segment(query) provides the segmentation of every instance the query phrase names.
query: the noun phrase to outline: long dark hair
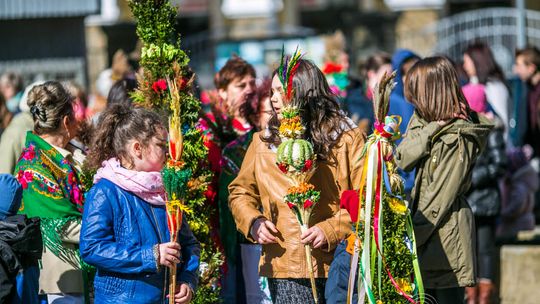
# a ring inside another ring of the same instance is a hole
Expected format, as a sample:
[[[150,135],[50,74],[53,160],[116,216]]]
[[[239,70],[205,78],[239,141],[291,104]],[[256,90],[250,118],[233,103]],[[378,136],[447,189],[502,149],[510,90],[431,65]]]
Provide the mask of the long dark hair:
[[[503,83],[505,82],[504,75],[500,67],[495,60],[491,50],[485,43],[481,42],[477,42],[468,46],[464,53],[468,55],[472,60],[474,64],[476,71],[476,76],[478,77],[478,81],[482,84],[486,84],[488,80],[492,80],[494,79],[502,81]]]
[[[308,60],[300,59],[296,75],[293,80],[294,98],[299,105],[302,121],[305,125],[306,129],[306,138],[311,140],[318,158],[322,160],[328,159],[331,150],[338,141],[341,134],[352,127],[344,112],[340,108],[337,98],[331,91],[324,74],[320,70],[314,63]],[[269,121],[267,134],[261,136],[261,140],[269,144],[277,145],[281,142],[278,130],[280,123],[275,113]],[[277,70],[273,74],[275,77]]]
[[[132,166],[132,161],[129,157],[126,147],[129,140],[135,139],[144,144],[149,143],[152,138],[157,135],[159,131],[165,129],[162,119],[159,115],[143,108],[135,108],[121,104],[117,104],[110,107],[101,114],[91,142],[90,149],[87,159],[87,164],[89,168],[94,169],[101,167],[102,162],[113,157],[124,160]]]

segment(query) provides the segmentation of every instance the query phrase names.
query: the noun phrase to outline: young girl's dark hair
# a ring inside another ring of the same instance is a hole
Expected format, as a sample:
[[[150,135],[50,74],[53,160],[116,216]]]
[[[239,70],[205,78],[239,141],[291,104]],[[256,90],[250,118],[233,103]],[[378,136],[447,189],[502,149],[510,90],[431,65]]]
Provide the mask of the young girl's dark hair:
[[[495,80],[499,80],[505,83],[504,75],[500,67],[495,60],[491,50],[485,43],[481,42],[477,42],[468,46],[464,53],[468,55],[473,62],[475,67],[478,80],[481,84],[486,84],[488,80],[492,79]]]
[[[340,108],[337,98],[331,91],[324,74],[320,70],[314,63],[308,60],[300,59],[296,75],[293,80],[294,98],[299,104],[302,120],[306,126],[306,137],[313,143],[314,149],[318,159],[327,160],[334,145],[338,142],[339,138],[343,131],[352,127],[349,123],[345,114]],[[280,141],[279,132],[278,130],[280,123],[275,113],[270,120],[268,125],[269,135],[261,137],[261,140],[269,144],[279,145]],[[273,74],[274,77],[277,73],[277,69]]]
[[[122,105],[115,105],[102,113],[98,122],[91,144],[89,153],[87,157],[87,163],[90,168],[96,169],[100,167],[103,161],[115,157],[132,165],[132,161],[127,152],[126,145],[130,140],[136,140],[145,145],[165,127],[164,123],[159,115],[143,108],[133,108]]]
[[[128,106],[131,106],[133,102],[132,98],[130,97],[130,93],[134,91],[137,87],[137,83],[135,79],[128,78],[124,78],[117,81],[111,88],[108,95],[107,100],[107,109],[115,105],[120,104]]]
[[[415,107],[420,116],[428,122],[454,119],[458,114],[469,118],[470,109],[460,87],[456,71],[452,64],[447,58],[438,56],[425,58],[417,62],[406,74],[404,90],[405,96]]]

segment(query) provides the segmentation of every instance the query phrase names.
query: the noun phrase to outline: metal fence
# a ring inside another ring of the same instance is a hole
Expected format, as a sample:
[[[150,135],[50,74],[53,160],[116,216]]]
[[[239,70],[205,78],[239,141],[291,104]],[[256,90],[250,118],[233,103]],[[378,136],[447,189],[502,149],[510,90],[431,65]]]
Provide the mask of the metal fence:
[[[419,32],[409,34],[404,40],[403,45],[415,45],[415,42],[430,39],[435,41],[433,48],[423,53],[436,54],[444,54],[457,61],[461,61],[463,52],[470,43],[477,41],[483,41],[491,47],[495,57],[507,75],[511,74],[512,66],[519,33],[519,11],[514,8],[490,8],[486,9],[473,10],[451,16],[440,20],[436,23],[427,26]],[[540,46],[540,12],[528,10],[525,12],[526,44]]]
[[[0,61],[0,74],[9,71],[14,71],[20,73],[26,84],[39,80],[72,80],[81,85],[86,85],[85,62],[84,58],[47,58],[45,59],[35,59],[11,61]]]

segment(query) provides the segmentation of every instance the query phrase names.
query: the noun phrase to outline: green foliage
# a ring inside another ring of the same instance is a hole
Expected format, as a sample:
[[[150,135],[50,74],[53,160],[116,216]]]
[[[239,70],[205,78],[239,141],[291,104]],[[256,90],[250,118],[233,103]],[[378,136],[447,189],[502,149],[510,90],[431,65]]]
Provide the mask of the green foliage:
[[[128,3],[134,16],[138,21],[136,32],[145,45],[153,43],[157,45],[167,43],[169,40],[174,39],[174,28],[177,13],[175,9],[168,0],[131,0]]]
[[[177,94],[180,98],[180,118],[182,124],[183,144],[183,150],[182,159],[185,163],[185,174],[176,175],[164,169],[164,181],[168,191],[187,191],[185,203],[188,208],[193,210],[192,214],[186,214],[186,218],[194,234],[201,244],[201,270],[199,287],[192,302],[197,304],[212,303],[220,303],[218,282],[220,275],[220,269],[223,259],[210,233],[210,219],[213,215],[214,208],[207,203],[205,195],[212,176],[207,165],[207,150],[203,143],[202,134],[196,127],[201,107],[200,102],[191,93],[192,78],[188,67],[189,57],[181,50],[179,37],[174,30],[177,12],[168,0],[130,0],[129,5],[134,16],[137,20],[137,34],[143,43],[140,64],[144,71],[142,75],[138,75],[138,88],[131,96],[136,103],[160,113],[170,114],[171,110],[170,105],[173,100],[170,93]],[[170,92],[170,83],[167,83],[167,90],[163,91],[153,89],[154,82],[168,80],[176,84],[177,92]]]
[[[383,237],[385,241],[383,244],[383,251],[387,265],[394,279],[401,278],[409,279],[414,276],[413,270],[412,257],[411,253],[407,247],[405,242],[406,230],[405,224],[406,222],[405,215],[401,215],[393,212],[388,206],[387,201],[383,205],[384,220]],[[373,283],[374,281],[374,288],[373,292],[377,299],[381,299],[385,303],[409,303],[404,297],[397,292],[386,272],[382,270],[382,287],[380,293],[376,284],[379,280],[376,274]]]
[[[389,206],[388,200],[389,196],[385,190],[384,197],[382,214],[384,215],[382,227],[383,241],[383,249],[384,261],[381,272],[381,289],[378,284],[379,278],[376,258],[372,254],[372,265],[375,271],[372,278],[372,290],[376,300],[380,300],[384,303],[409,303],[407,299],[399,293],[391,281],[384,267],[388,268],[394,279],[405,279],[413,284],[414,270],[412,262],[413,256],[408,248],[405,241],[407,236],[406,223],[406,215],[402,215],[394,212]],[[359,233],[360,238],[364,240],[362,224]],[[370,239],[372,248],[376,245],[373,239]],[[372,229],[373,227],[374,206],[372,209]]]

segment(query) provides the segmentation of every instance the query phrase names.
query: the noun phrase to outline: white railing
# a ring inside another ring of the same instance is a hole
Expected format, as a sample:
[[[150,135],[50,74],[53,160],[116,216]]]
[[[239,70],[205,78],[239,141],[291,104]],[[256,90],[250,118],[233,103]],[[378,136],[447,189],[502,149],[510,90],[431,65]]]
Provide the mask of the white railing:
[[[514,8],[486,8],[488,9],[473,10],[454,15],[443,19],[403,38],[403,45],[415,45],[415,41],[420,41],[428,39],[434,39],[435,43],[429,54],[444,54],[457,61],[461,61],[462,53],[469,44],[478,40],[485,42],[491,47],[495,57],[507,75],[510,75],[519,33],[518,22],[518,10]],[[540,12],[527,9],[525,23],[526,43],[540,47]]]

